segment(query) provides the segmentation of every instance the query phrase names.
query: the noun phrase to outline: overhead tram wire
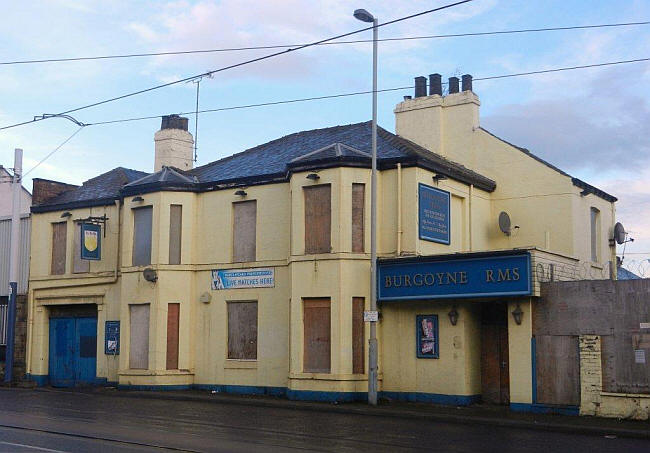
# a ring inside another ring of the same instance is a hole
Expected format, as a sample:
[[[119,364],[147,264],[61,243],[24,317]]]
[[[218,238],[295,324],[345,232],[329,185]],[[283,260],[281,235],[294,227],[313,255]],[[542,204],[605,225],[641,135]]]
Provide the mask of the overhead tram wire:
[[[373,29],[375,25],[360,29],[299,46],[248,60],[213,70],[180,79],[118,96],[60,112],[53,116],[58,116],[67,114],[112,102],[181,83],[187,82],[205,76],[211,76],[217,73],[243,66],[300,50],[345,37]],[[381,27],[428,14],[471,2],[474,0],[461,0],[456,2],[392,20],[379,24],[375,27]],[[49,119],[51,117],[42,117],[6,126],[0,127],[0,130],[3,130]]]
[[[22,175],[22,179],[23,178],[40,166],[43,163],[60,149],[67,143],[83,129],[86,125],[82,125],[71,135],[43,158],[34,166],[29,170]]]
[[[97,56],[20,60],[0,62],[0,66],[13,65],[70,62],[147,57],[201,54],[261,50],[266,50],[304,46],[306,44],[279,44],[275,45],[255,46],[192,50],[123,54]],[[650,21],[604,24],[573,26],[536,28],[463,33],[383,38],[377,40],[383,42],[417,40],[484,36],[514,34],[593,29],[649,25]],[[373,40],[358,40],[334,41],[323,42],[314,45],[333,45],[367,43]]]
[[[179,112],[178,115],[186,115],[198,113],[211,113],[216,112],[286,104],[313,101],[355,96],[368,94],[372,94],[372,90],[361,91],[310,97],[251,104],[184,112]],[[600,67],[641,62],[650,61],[650,58],[640,58],[638,59],[624,60],[586,65],[556,68],[541,70],[507,74],[473,78],[473,81],[483,81],[550,73],[557,72]],[[120,119],[85,123],[86,126],[94,126],[161,118],[163,115],[146,116]],[[377,90],[378,93],[407,90],[415,88],[412,86],[404,86]]]
[[[341,93],[337,94],[268,102],[210,109],[198,110],[190,112],[182,112],[178,115],[183,115],[199,113],[206,113],[242,109],[285,104],[329,99],[347,97],[367,94],[371,94],[373,90],[347,93]],[[650,58],[639,58],[641,59],[624,60],[586,65],[525,72],[483,77],[473,79],[474,81],[489,80],[494,80],[506,78],[573,70],[632,63],[650,61]],[[152,115],[148,116],[102,121],[91,123],[85,123],[67,139],[41,160],[31,169],[22,176],[24,176],[31,172],[35,169],[55,153],[85,127],[100,125],[104,125],[160,118],[165,115]],[[406,90],[415,88],[412,86],[378,89],[377,92],[386,92]]]

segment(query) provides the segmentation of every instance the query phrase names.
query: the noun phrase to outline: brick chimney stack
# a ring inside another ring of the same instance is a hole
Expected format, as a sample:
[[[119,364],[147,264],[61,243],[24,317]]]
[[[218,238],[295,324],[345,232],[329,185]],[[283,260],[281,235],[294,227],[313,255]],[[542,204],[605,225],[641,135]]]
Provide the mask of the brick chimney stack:
[[[194,143],[192,134],[188,132],[188,119],[177,115],[169,115],[162,118],[161,129],[155,133],[154,139],[155,145],[155,155],[154,172],[160,171],[163,166],[168,166],[183,170],[189,170],[193,168],[193,145]]]

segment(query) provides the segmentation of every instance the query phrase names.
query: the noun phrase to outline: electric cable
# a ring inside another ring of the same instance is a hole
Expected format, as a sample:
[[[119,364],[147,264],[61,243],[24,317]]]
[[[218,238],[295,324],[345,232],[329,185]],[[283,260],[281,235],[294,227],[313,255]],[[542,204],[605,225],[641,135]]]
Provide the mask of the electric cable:
[[[54,116],[59,116],[101,105],[156,90],[173,85],[190,81],[200,77],[208,77],[220,72],[250,64],[318,45],[319,44],[349,36],[375,28],[375,25],[345,33],[311,43],[240,62],[192,76],[161,84],[151,87],[78,107],[54,114]],[[388,21],[377,25],[377,28],[392,24],[456,6],[474,1],[472,0],[460,0],[460,1]],[[35,118],[31,120],[0,127],[0,130],[3,130],[49,119],[50,117],[45,117]]]
[[[267,50],[283,48],[299,47],[306,44],[279,44],[273,45],[204,49],[180,51],[149,52],[141,53],[78,57],[19,60],[0,62],[0,66],[12,65],[70,62],[147,57],[216,53],[259,50]],[[521,29],[489,31],[431,35],[381,38],[377,41],[384,42],[436,39],[498,35],[532,33],[604,28],[649,25],[650,21],[634,22],[588,25]],[[372,43],[372,39],[354,40],[323,42],[316,45],[333,45],[367,43]]]
[[[34,166],[28,171],[21,176],[21,180],[23,178],[33,171],[43,163],[60,149],[82,130],[86,126],[80,126],[76,131],[60,144],[43,158]]]
[[[369,94],[374,92],[371,90],[353,92],[293,99],[224,107],[183,112],[179,112],[178,115],[186,115],[200,113],[207,113],[251,108],[312,101],[348,97]],[[641,58],[637,59],[624,60],[569,67],[554,68],[543,70],[532,71],[473,78],[473,81],[481,81],[508,78],[573,70],[582,69],[650,61],[650,58]],[[166,115],[152,115],[146,116],[86,123],[86,126],[92,126],[153,119],[160,118]],[[380,89],[376,91],[379,93],[407,90],[415,88],[412,86],[408,86]]]

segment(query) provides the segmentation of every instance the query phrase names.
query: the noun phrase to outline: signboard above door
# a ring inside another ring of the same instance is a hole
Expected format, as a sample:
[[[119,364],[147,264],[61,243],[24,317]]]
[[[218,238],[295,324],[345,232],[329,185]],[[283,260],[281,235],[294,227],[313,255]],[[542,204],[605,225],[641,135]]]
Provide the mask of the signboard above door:
[[[398,259],[378,263],[378,300],[434,299],[439,298],[466,298],[498,296],[531,295],[530,255],[526,252],[509,255],[500,254],[476,256],[436,256],[402,260]]]

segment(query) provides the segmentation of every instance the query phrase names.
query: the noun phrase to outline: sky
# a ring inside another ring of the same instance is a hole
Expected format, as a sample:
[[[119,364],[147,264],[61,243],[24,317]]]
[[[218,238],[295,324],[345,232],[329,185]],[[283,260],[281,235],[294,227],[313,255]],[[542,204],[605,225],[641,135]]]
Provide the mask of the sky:
[[[384,22],[450,3],[446,1],[242,0],[151,1],[133,0],[93,1],[60,0],[26,1],[3,4],[3,26],[0,30],[0,62],[23,60],[307,43],[365,27],[351,15],[355,8],[366,8]],[[645,62],[524,77],[474,82],[474,90],[481,99],[481,125],[498,136],[527,149],[564,170],[618,197],[617,216],[636,241],[626,244],[626,263],[650,276],[650,143],[646,136],[650,125],[650,63]],[[381,42],[379,46],[379,89],[410,86],[415,76],[439,73],[445,78],[468,73],[476,78],[504,74],[649,57],[650,25],[520,34]],[[0,127],[202,73],[270,53],[275,50],[244,51],[56,63],[0,65]],[[223,72],[200,81],[200,109],[210,109],[367,90],[371,89],[371,43],[317,46]],[[380,28],[380,38],[631,22],[650,20],[650,1],[549,0],[545,2],[476,0],[470,3]],[[370,95],[335,99],[207,113],[199,117],[197,166],[296,131],[370,120]],[[153,135],[161,125],[157,119],[85,127],[24,180],[30,190],[32,176],[78,184],[118,165],[150,172],[153,166]],[[73,113],[83,123],[194,111],[197,87],[191,81]],[[22,147],[26,172],[80,128],[73,122],[58,118],[0,131],[0,165],[13,167],[13,148]],[[412,90],[379,94],[379,125],[394,131],[393,106]],[[367,31],[346,39],[370,39],[372,32]],[[194,117],[190,115],[190,130],[194,132]]]

